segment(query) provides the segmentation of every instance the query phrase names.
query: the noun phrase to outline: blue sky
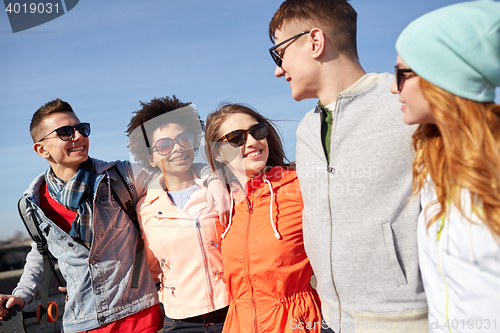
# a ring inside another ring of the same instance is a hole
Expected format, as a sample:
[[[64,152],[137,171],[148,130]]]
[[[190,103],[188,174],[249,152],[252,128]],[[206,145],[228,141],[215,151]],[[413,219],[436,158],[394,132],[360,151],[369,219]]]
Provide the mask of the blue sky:
[[[129,0],[84,0],[68,13],[43,25],[18,33],[12,33],[6,12],[0,11],[0,157],[0,228],[0,238],[8,238],[17,230],[25,231],[17,212],[17,201],[34,177],[46,170],[48,163],[33,152],[29,131],[31,116],[43,104],[58,97],[70,103],[81,120],[92,124],[90,156],[105,160],[128,159],[127,143],[124,131],[132,115],[139,107],[139,101],[148,101],[155,97],[176,95],[180,100],[194,103],[203,119],[222,102],[236,102],[249,104],[270,118],[276,120],[283,134],[288,158],[293,160],[295,153],[295,131],[299,121],[307,111],[314,107],[316,100],[297,102],[291,98],[288,83],[273,76],[274,65],[267,51],[271,44],[267,34],[267,25],[282,0],[254,0],[250,1],[152,0],[133,1]],[[460,1],[438,0],[403,1],[399,0],[351,0],[351,4],[358,11],[358,44],[361,63],[367,72],[392,72],[396,56],[394,43],[402,29],[414,19],[431,10]]]

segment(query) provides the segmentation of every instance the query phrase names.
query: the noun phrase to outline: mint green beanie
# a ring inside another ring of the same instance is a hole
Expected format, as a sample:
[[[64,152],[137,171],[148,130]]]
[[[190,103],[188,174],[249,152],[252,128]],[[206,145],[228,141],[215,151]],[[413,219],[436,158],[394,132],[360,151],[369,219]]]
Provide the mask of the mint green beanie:
[[[495,87],[500,86],[500,2],[488,0],[465,2],[447,6],[426,14],[410,23],[403,31],[396,42],[396,50],[409,67],[417,74],[426,80],[441,88],[458,96],[478,102],[492,102],[495,98]]]

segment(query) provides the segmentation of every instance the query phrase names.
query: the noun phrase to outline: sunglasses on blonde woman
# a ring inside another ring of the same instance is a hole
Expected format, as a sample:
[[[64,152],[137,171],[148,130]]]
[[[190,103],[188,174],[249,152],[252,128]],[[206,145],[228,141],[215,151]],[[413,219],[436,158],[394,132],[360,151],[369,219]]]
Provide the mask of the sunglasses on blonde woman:
[[[267,137],[268,133],[268,129],[267,124],[263,123],[259,123],[252,126],[247,130],[242,129],[233,131],[221,137],[217,142],[228,142],[231,146],[235,147],[239,147],[245,144],[247,140],[248,132],[257,140],[261,140]]]

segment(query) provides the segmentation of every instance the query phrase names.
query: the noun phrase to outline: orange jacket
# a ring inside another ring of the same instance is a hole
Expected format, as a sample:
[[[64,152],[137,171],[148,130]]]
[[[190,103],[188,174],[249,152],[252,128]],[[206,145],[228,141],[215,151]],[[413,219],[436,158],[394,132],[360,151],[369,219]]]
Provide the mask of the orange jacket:
[[[320,332],[320,304],[318,295],[310,284],[312,270],[303,246],[302,223],[302,212],[303,206],[298,179],[294,170],[281,167],[275,167],[249,180],[246,186],[246,199],[242,190],[232,187],[232,195],[238,203],[234,206],[234,213],[222,240],[222,253],[226,282],[229,288],[230,298],[230,305],[224,326],[223,333],[268,332]]]

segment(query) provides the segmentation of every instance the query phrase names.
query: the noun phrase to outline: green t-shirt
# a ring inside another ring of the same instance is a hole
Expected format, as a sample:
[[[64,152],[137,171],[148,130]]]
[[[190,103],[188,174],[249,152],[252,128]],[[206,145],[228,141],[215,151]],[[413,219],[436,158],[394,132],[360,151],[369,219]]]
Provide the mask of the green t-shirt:
[[[321,134],[322,142],[325,153],[326,158],[328,163],[329,161],[330,149],[331,133],[333,120],[333,116],[332,112],[327,108],[320,103],[322,102],[318,102],[318,105],[321,109]]]

